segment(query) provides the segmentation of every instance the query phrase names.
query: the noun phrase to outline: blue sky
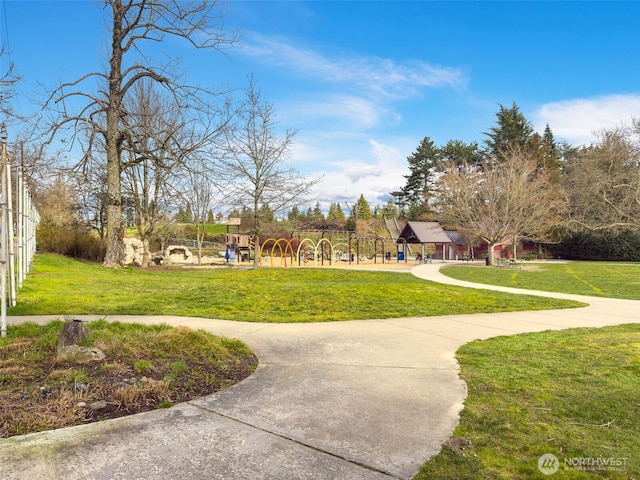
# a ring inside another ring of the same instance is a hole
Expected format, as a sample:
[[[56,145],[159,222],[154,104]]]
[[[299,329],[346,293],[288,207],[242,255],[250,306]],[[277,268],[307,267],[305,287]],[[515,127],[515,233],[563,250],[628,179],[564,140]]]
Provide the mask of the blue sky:
[[[226,26],[242,32],[242,41],[224,56],[210,52],[195,52],[173,42],[163,47],[167,53],[180,52],[187,74],[203,85],[225,85],[240,89],[247,85],[247,76],[253,74],[265,100],[273,103],[281,127],[297,131],[291,160],[303,173],[324,175],[315,196],[325,207],[330,202],[353,202],[362,193],[372,205],[385,203],[389,192],[404,184],[408,157],[426,135],[441,146],[451,139],[482,142],[484,132],[494,125],[499,104],[510,106],[514,100],[540,133],[548,123],[557,138],[578,145],[594,142],[593,131],[626,123],[640,115],[640,2],[530,2],[326,1],[318,2],[232,1],[227,4]],[[16,107],[23,115],[36,109],[32,101],[42,97],[40,83],[51,87],[62,80],[69,81],[104,64],[106,33],[100,1],[0,0],[2,39],[10,47],[10,58],[24,79],[19,85]]]

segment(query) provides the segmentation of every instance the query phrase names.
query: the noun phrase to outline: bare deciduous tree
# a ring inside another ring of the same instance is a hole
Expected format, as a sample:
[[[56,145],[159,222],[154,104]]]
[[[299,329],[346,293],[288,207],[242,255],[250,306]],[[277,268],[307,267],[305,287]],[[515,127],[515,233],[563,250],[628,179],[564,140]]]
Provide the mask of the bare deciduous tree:
[[[130,126],[124,143],[126,160],[123,164],[124,190],[132,202],[135,213],[135,223],[144,247],[142,266],[147,267],[149,258],[149,239],[160,225],[167,226],[168,211],[175,205],[175,193],[188,198],[196,194],[201,195],[202,185],[199,177],[211,169],[208,165],[213,159],[206,157],[206,150],[210,149],[229,121],[228,104],[219,110],[212,109],[199,115],[187,115],[171,97],[161,95],[150,81],[140,81],[134,88],[134,96],[128,100],[128,122]],[[201,246],[202,238],[199,228],[198,238]],[[197,205],[186,200],[193,207]]]
[[[5,58],[9,56],[4,45],[0,45],[0,59],[2,59],[2,66],[0,72],[0,114],[3,120],[3,124],[9,121],[16,116],[8,100],[15,96],[14,85],[22,78],[16,73],[14,64],[9,61],[5,61]]]
[[[556,227],[561,221],[566,202],[559,190],[552,187],[548,173],[538,168],[535,159],[518,148],[512,148],[502,154],[502,161],[481,165],[462,165],[448,164],[438,182],[437,208],[442,222],[460,231],[470,242],[479,240],[489,245],[490,264],[494,262],[494,246],[508,239],[516,243],[524,237],[540,242],[549,241]]]
[[[288,164],[289,154],[293,142],[294,132],[287,130],[280,138],[276,131],[277,125],[274,108],[270,103],[261,100],[260,93],[256,88],[252,78],[246,90],[246,98],[236,114],[235,123],[225,130],[224,148],[226,155],[219,162],[216,176],[221,180],[227,200],[233,204],[247,208],[253,213],[253,223],[251,227],[251,234],[257,249],[260,241],[262,219],[261,214],[266,211],[278,213],[299,203],[318,180],[305,178],[292,166]],[[259,259],[257,254],[254,259],[254,267],[259,266]]]
[[[160,226],[165,225],[169,208],[170,185],[182,160],[178,143],[180,138],[183,121],[174,103],[162,98],[153,88],[152,81],[140,81],[133,87],[134,95],[129,98],[128,107],[129,115],[126,123],[130,124],[125,142],[125,152],[123,158],[123,193],[132,205],[138,235],[143,244],[143,253],[141,265],[144,269],[148,266],[150,257],[149,241]]]
[[[193,219],[196,229],[196,239],[198,263],[200,265],[202,261],[202,247],[204,240],[209,213],[220,200],[221,196],[218,186],[213,174],[212,164],[211,159],[202,156],[198,153],[194,152],[189,158],[183,167],[180,174],[181,180],[176,194],[192,207]]]
[[[50,132],[55,135],[67,128],[72,128],[72,138],[80,140],[79,133],[85,133],[87,141],[83,145],[85,160],[90,157],[98,137],[103,142],[106,155],[108,210],[107,250],[104,261],[105,266],[120,266],[124,258],[124,248],[122,240],[122,193],[121,189],[122,155],[128,128],[126,99],[137,82],[146,79],[161,85],[171,92],[181,108],[193,107],[195,102],[204,107],[208,102],[204,97],[209,93],[181,83],[180,76],[174,72],[176,62],[173,58],[167,63],[155,63],[142,53],[148,45],[161,42],[167,37],[182,38],[197,48],[221,49],[235,41],[235,37],[225,34],[222,27],[222,17],[219,2],[208,0],[105,0],[105,10],[108,14],[111,39],[108,51],[108,65],[104,72],[90,72],[72,82],[62,84],[52,92],[47,105],[55,110],[55,120]]]
[[[635,228],[640,227],[640,119],[633,119],[630,126],[604,130],[598,133],[598,142],[576,154],[565,170],[565,179],[570,198],[571,210],[571,223],[574,228],[586,228],[592,230],[603,230],[628,227]]]

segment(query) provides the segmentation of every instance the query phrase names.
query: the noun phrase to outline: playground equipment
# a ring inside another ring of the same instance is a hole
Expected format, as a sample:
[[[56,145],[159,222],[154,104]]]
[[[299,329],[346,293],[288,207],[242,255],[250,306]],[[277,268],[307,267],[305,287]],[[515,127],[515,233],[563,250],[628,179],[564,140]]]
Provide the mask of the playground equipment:
[[[385,251],[385,238],[368,236],[359,235],[356,231],[326,230],[305,231],[302,239],[300,232],[294,230],[289,238],[268,238],[258,245],[254,245],[251,235],[240,233],[240,226],[241,220],[237,218],[228,218],[227,223],[225,258],[229,261],[249,261],[252,257],[252,252],[257,256],[260,265],[265,265],[267,257],[269,266],[273,267],[278,266],[285,267],[296,266],[323,266],[327,264],[332,266],[341,261],[358,264],[366,259],[372,259],[376,264],[379,259],[382,263],[390,261],[390,252]]]
[[[384,239],[377,237],[361,237],[355,232],[329,231],[318,231],[319,238],[314,239],[309,236],[302,239],[298,237],[286,238],[267,238],[258,249],[259,261],[262,266],[264,259],[268,257],[269,265],[286,267],[293,266],[323,266],[327,263],[332,266],[341,261],[358,264],[366,258],[373,259],[374,263],[378,263],[378,254],[382,263],[390,261],[390,257],[384,249]],[[338,237],[334,242],[326,235]]]
[[[237,261],[249,261],[251,257],[251,252],[254,248],[254,243],[249,235],[245,234],[241,234],[239,230],[241,222],[241,218],[229,218],[226,223],[227,227],[226,238],[226,249],[225,258],[229,261],[235,261],[237,256]],[[235,232],[231,232],[231,227],[234,227]]]

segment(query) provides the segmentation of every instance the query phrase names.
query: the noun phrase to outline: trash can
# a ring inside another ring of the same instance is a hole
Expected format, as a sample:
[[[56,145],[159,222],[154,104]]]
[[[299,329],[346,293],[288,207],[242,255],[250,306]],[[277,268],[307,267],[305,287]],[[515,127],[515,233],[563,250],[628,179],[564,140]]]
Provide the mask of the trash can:
[[[404,252],[398,252],[398,261],[400,261],[404,260]]]
[[[486,256],[485,258],[486,266],[490,266],[490,260],[489,256]]]

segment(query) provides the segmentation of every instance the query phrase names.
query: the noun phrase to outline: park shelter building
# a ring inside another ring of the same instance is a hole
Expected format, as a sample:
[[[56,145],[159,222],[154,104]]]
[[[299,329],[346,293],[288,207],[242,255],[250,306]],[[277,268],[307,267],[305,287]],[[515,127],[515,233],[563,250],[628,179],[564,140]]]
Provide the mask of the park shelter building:
[[[485,243],[470,244],[459,231],[445,231],[438,222],[422,222],[408,221],[400,231],[396,240],[399,258],[407,258],[411,256],[421,259],[436,259],[444,261],[453,260],[469,260],[485,258],[488,254],[489,246]],[[494,253],[497,258],[507,258],[511,257],[515,248],[511,239],[505,238],[503,242],[496,244],[494,248]],[[522,258],[536,250],[536,246],[530,239],[521,239],[517,246],[517,258]]]
[[[412,250],[416,257],[424,259],[430,258],[444,260],[456,259],[456,245],[451,238],[438,222],[419,222],[409,221],[401,231],[396,241],[399,255],[402,253],[402,257],[406,258]],[[416,248],[412,248],[414,244]]]

